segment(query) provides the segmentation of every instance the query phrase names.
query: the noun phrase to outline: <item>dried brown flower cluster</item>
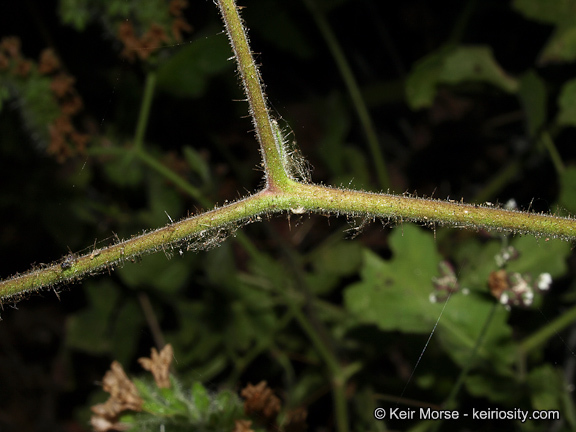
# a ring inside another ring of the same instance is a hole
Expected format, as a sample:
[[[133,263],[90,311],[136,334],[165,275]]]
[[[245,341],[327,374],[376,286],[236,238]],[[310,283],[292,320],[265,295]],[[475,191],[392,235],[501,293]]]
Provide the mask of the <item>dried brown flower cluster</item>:
[[[140,397],[137,389],[133,382],[127,377],[119,362],[113,361],[111,368],[105,375],[103,381],[103,389],[110,394],[110,397],[105,403],[96,405],[91,408],[94,414],[91,419],[91,423],[95,431],[99,432],[118,431],[126,430],[127,426],[119,422],[119,418],[121,413],[126,410],[141,411],[143,401]],[[160,388],[170,388],[169,371],[173,355],[173,349],[169,343],[159,352],[153,347],[151,351],[151,358],[140,358],[139,361],[143,368],[153,373],[156,384]]]
[[[183,11],[188,5],[187,0],[171,0],[168,7],[170,15],[172,16],[171,27],[171,38],[168,34],[166,29],[158,23],[152,23],[147,30],[142,35],[138,35],[132,23],[125,21],[120,24],[118,28],[118,39],[125,45],[121,55],[131,61],[133,61],[137,58],[145,60],[167,43],[178,42],[182,42],[182,32],[189,32],[193,29],[183,16]]]
[[[169,375],[171,362],[173,357],[173,350],[170,344],[168,344],[159,352],[154,348],[152,348],[150,358],[143,357],[137,360],[144,369],[150,371],[153,375],[158,388],[170,388],[171,384]]]
[[[127,430],[127,427],[118,421],[120,415],[124,410],[140,411],[143,403],[135,386],[126,375],[121,365],[116,360],[111,364],[111,368],[105,375],[103,381],[103,389],[111,395],[105,403],[96,405],[91,408],[94,414],[91,419],[91,424],[95,431],[100,432]]]
[[[77,131],[73,124],[72,119],[83,107],[83,103],[74,86],[76,79],[63,71],[59,60],[52,49],[46,49],[41,53],[38,64],[23,57],[20,51],[21,47],[20,39],[16,37],[5,37],[0,42],[0,73],[5,73],[13,78],[20,79],[20,86],[32,86],[40,80],[50,78],[50,87],[58,108],[59,116],[47,126],[50,140],[47,149],[48,153],[54,155],[60,163],[74,154],[84,152],[88,136]],[[40,109],[43,107],[31,107],[30,109]]]
[[[254,432],[252,428],[251,430],[252,421],[248,420],[235,420],[235,426],[232,432]]]
[[[281,401],[268,386],[266,381],[262,381],[256,385],[248,384],[241,392],[241,396],[245,399],[244,406],[244,411],[246,415],[250,416],[266,427],[270,431],[275,431],[280,430],[276,422],[276,418],[281,410]],[[306,421],[307,417],[307,412],[305,408],[296,408],[298,409],[288,412],[282,429],[284,432],[301,432],[307,429]],[[252,421],[236,421],[236,425],[233,432],[251,432]]]
[[[263,418],[268,422],[275,420],[281,408],[281,404],[280,400],[267,385],[267,381],[262,381],[255,386],[249,383],[241,392],[241,396],[245,399],[244,406],[244,410],[247,415],[256,415]]]
[[[104,403],[93,406],[92,410],[94,414],[90,420],[94,431],[99,432],[120,431],[127,430],[131,425],[120,423],[120,417],[123,412],[129,410],[138,412],[142,410],[143,400],[140,396],[135,385],[127,376],[119,363],[114,361],[103,379],[103,389],[110,394],[109,399]],[[264,425],[268,431],[302,432],[306,430],[307,411],[303,407],[287,413],[284,426],[280,429],[277,424],[276,420],[281,408],[281,401],[267,385],[265,380],[256,385],[249,384],[241,391],[241,395],[244,399],[244,411],[246,415],[250,416],[259,424]],[[143,357],[138,360],[142,367],[152,373],[158,388],[170,388],[171,384],[169,372],[173,356],[173,347],[168,343],[160,352],[152,348],[150,358]],[[253,420],[236,419],[233,432],[253,432],[252,426]]]

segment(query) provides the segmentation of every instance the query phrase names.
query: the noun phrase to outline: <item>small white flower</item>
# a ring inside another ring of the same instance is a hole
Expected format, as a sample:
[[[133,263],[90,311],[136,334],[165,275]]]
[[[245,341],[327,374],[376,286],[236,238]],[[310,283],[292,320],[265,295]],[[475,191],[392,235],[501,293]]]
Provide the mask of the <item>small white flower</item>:
[[[522,301],[524,305],[525,306],[529,306],[531,305],[533,301],[534,295],[532,290],[528,290],[523,293],[521,297],[522,297]]]
[[[538,276],[538,277],[536,281],[536,284],[539,290],[543,291],[547,291],[550,288],[552,281],[551,275],[548,273],[543,273]]]
[[[435,293],[430,293],[429,298],[430,303],[437,303],[437,295],[436,297]]]
[[[500,297],[500,303],[505,305],[508,304],[509,301],[509,297],[508,293],[504,292],[503,292]]]

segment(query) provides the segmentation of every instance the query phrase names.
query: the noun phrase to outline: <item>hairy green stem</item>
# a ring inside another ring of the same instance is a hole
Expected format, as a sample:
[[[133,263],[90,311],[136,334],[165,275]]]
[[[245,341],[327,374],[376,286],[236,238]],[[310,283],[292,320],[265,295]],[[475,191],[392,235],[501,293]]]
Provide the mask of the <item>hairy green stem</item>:
[[[380,186],[384,191],[390,189],[390,183],[384,157],[381,150],[376,131],[366,104],[364,100],[351,68],[331,28],[323,14],[318,8],[314,0],[304,0],[327,44],[343,79],[365,134],[374,163]]]
[[[0,298],[9,298],[25,292],[60,283],[77,280],[83,276],[111,267],[115,264],[149,252],[164,250],[188,241],[202,241],[203,237],[213,235],[212,229],[224,229],[240,222],[250,222],[260,220],[260,215],[288,211],[293,213],[314,212],[325,214],[339,214],[390,219],[397,222],[417,220],[470,228],[492,228],[501,231],[528,233],[544,236],[553,236],[572,240],[576,238],[576,223],[573,219],[432,200],[336,189],[321,186],[300,184],[293,181],[288,191],[271,191],[267,189],[235,203],[181,221],[74,259],[63,268],[57,264],[31,271],[0,282]]]
[[[164,250],[192,241],[199,244],[196,248],[201,248],[203,241],[214,235],[214,230],[229,230],[241,223],[247,223],[261,220],[262,215],[282,212],[331,214],[384,219],[397,223],[405,221],[422,221],[430,225],[438,224],[471,229],[494,229],[500,232],[522,233],[542,236],[559,237],[566,240],[576,240],[576,223],[575,219],[540,214],[536,214],[442,201],[330,188],[325,186],[301,184],[288,179],[285,190],[274,190],[266,189],[247,198],[199,215],[188,218],[97,251],[78,257],[64,266],[57,264],[33,270],[0,282],[0,299],[6,299],[47,286],[77,280],[88,274],[111,268],[116,264],[143,254]]]
[[[271,189],[283,186],[289,179],[276,141],[272,123],[265,97],[259,71],[254,61],[248,41],[247,35],[234,0],[218,0],[218,4],[237,63],[245,93],[249,104],[250,113],[252,117],[263,160],[263,164],[266,174],[267,187]]]
[[[235,50],[248,94],[262,146],[262,153],[267,159],[267,186],[264,190],[249,197],[211,211],[192,217],[82,256],[66,257],[62,262],[33,269],[0,282],[0,298],[13,300],[24,293],[79,279],[87,275],[106,269],[110,270],[115,265],[143,254],[168,249],[194,240],[195,248],[208,247],[216,229],[222,232],[232,230],[240,223],[247,223],[260,220],[261,215],[281,212],[330,214],[383,219],[398,223],[405,221],[420,221],[431,226],[446,225],[459,228],[480,229],[493,229],[498,231],[556,237],[568,240],[576,240],[576,219],[506,210],[492,207],[469,205],[461,203],[339,189],[318,185],[298,183],[287,176],[275,140],[272,125],[268,115],[260,82],[237,10],[232,0],[222,0],[221,8],[231,40],[238,46]],[[164,171],[162,167],[144,156],[144,161],[157,170]]]

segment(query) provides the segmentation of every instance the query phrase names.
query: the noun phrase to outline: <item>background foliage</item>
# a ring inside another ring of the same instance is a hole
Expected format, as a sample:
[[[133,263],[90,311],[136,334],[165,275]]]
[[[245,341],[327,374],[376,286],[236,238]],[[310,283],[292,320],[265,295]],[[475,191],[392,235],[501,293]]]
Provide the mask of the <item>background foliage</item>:
[[[493,237],[489,234],[425,229],[404,223],[392,229],[369,221],[293,215],[246,227],[239,236],[189,248],[220,246],[205,252],[176,251],[152,255],[54,295],[49,291],[18,304],[18,311],[5,304],[0,325],[0,430],[87,430],[88,406],[104,397],[97,385],[113,358],[131,370],[152,345],[173,344],[178,375],[183,382],[202,382],[209,390],[234,389],[265,379],[282,400],[285,412],[305,407],[310,431],[334,429],[329,369],[322,347],[350,373],[347,389],[352,430],[432,430],[438,423],[381,421],[372,418],[375,406],[449,406],[463,410],[487,408],[559,409],[560,422],[461,421],[442,424],[442,430],[573,430],[576,422],[572,397],[576,336],[572,321],[575,300],[574,259],[570,244],[545,239]],[[73,127],[90,138],[84,148],[68,130],[60,152],[49,152],[55,136],[47,127],[69,99],[71,89],[55,102],[47,96],[54,75],[37,73],[15,74],[11,65],[1,69],[0,153],[2,276],[55,260],[67,253],[129,236],[245,194],[261,186],[259,157],[244,103],[230,102],[242,98],[216,9],[211,2],[193,1],[183,13],[192,30],[180,44],[172,33],[164,48],[145,58],[127,54],[117,29],[128,16],[142,34],[152,21],[172,25],[165,1],[108,1],[107,9],[87,0],[0,5],[1,35],[19,35],[23,59],[36,59],[46,46],[54,49],[85,107],[74,112]],[[423,0],[399,2],[318,1],[350,63],[369,108],[390,173],[393,191],[468,201],[504,203],[513,198],[520,208],[564,214],[576,211],[575,83],[576,2],[514,1],[445,1],[436,9]],[[243,12],[274,109],[289,123],[301,149],[313,166],[313,181],[379,191],[371,155],[333,59],[304,2],[271,0],[247,3]],[[511,244],[520,254],[504,268],[509,272],[553,275],[553,289],[526,307],[507,309],[489,292],[490,273],[500,269],[494,257]],[[130,153],[147,73],[157,72],[157,86],[144,146],[148,156],[186,181],[176,184],[161,170]],[[443,275],[438,264],[449,260],[459,283],[444,308],[446,285],[432,283]],[[438,327],[413,376],[413,370],[441,312]]]

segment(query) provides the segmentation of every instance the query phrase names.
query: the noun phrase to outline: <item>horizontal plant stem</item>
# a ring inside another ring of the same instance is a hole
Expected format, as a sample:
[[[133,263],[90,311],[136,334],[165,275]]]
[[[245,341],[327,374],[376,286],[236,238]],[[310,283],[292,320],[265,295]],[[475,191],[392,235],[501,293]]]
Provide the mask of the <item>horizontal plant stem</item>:
[[[268,188],[247,198],[199,215],[191,217],[164,227],[72,259],[63,266],[59,263],[27,272],[0,282],[0,299],[16,299],[19,295],[42,288],[77,280],[84,276],[102,271],[146,253],[164,251],[187,242],[194,242],[194,249],[200,249],[213,238],[215,229],[232,230],[240,224],[259,221],[263,215],[281,212],[300,214],[312,212],[316,213],[387,219],[392,222],[417,221],[432,225],[436,224],[473,229],[494,229],[500,232],[531,234],[572,240],[576,239],[576,220],[548,215],[529,213],[443,201],[330,188],[326,186],[303,184],[290,180],[283,190]]]
[[[452,201],[433,200],[403,196],[338,189],[315,185],[296,184],[292,193],[283,195],[283,199],[291,198],[296,206],[300,206],[307,210],[323,213],[347,214],[357,216],[390,217],[397,221],[418,221],[432,224],[449,225],[456,228],[481,229],[494,229],[498,231],[546,236],[568,240],[576,238],[576,220],[557,216],[500,209],[496,207],[465,204]]]

